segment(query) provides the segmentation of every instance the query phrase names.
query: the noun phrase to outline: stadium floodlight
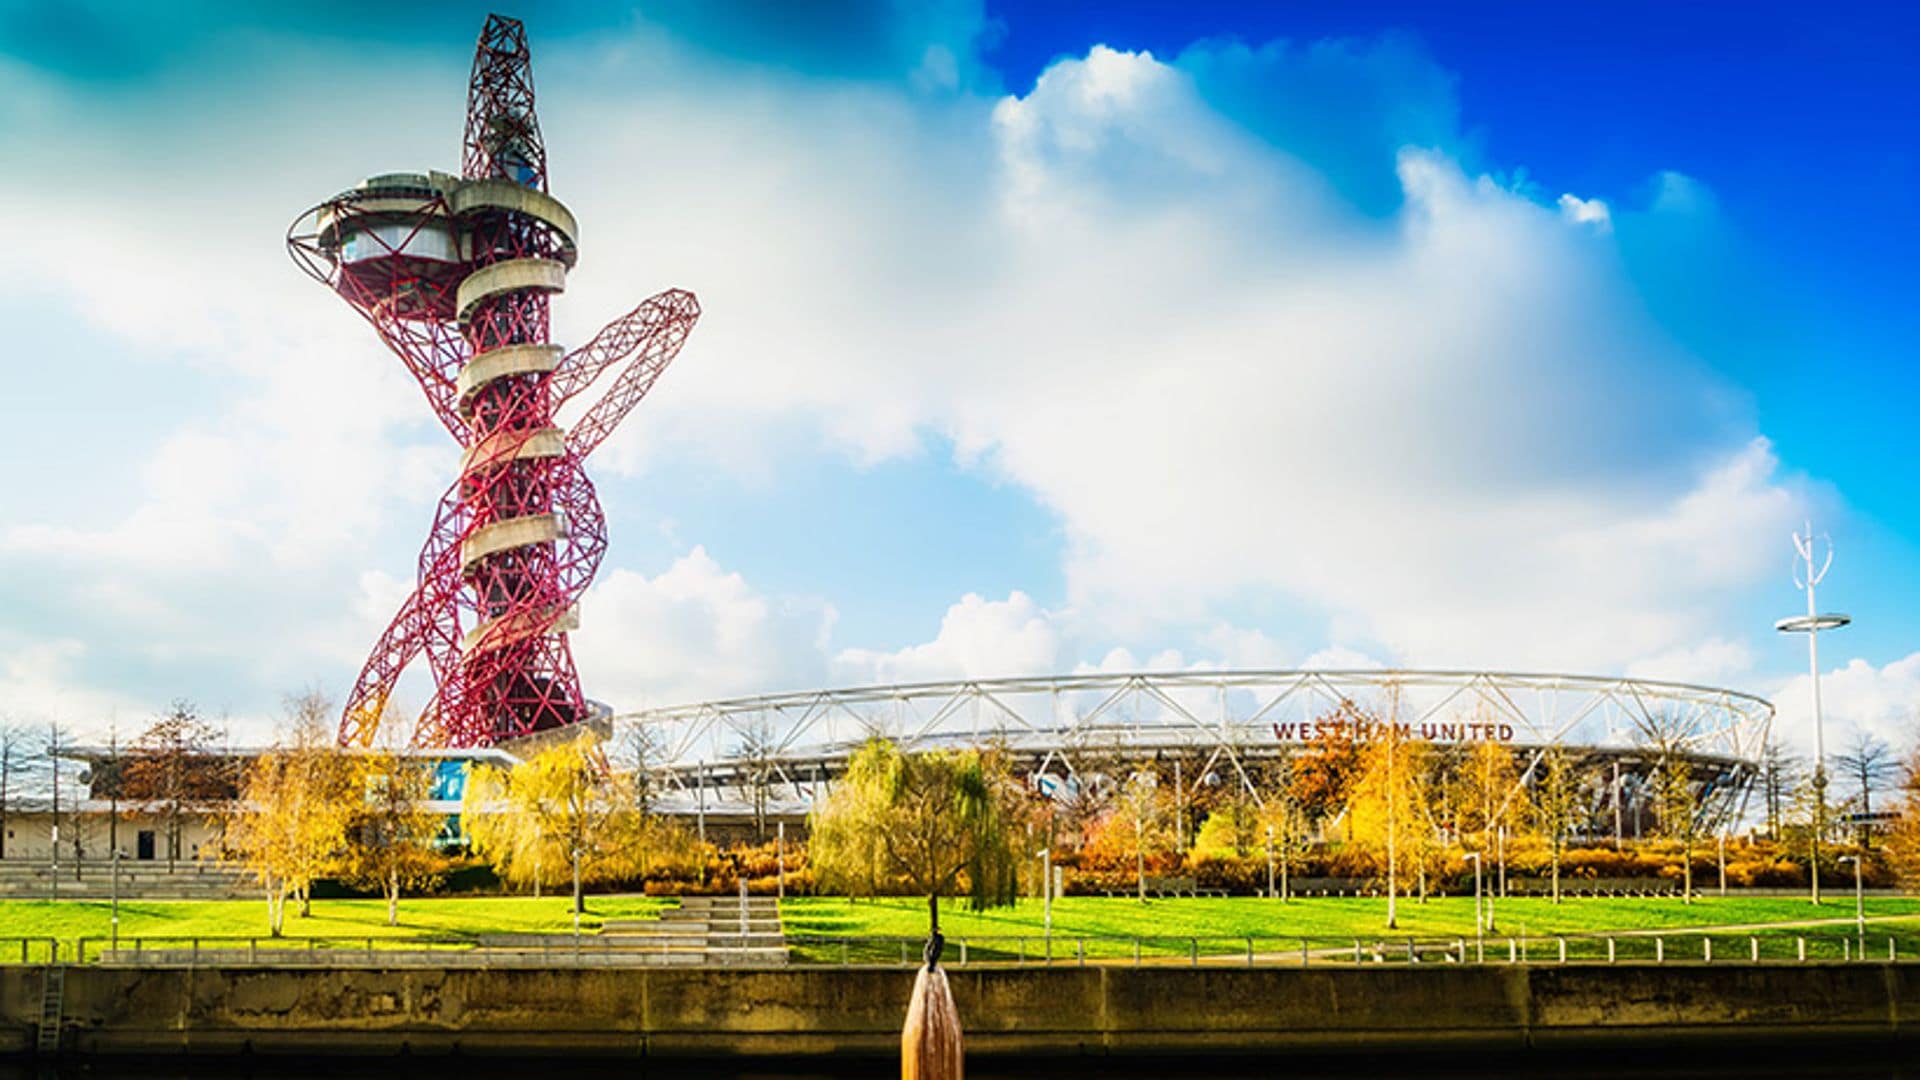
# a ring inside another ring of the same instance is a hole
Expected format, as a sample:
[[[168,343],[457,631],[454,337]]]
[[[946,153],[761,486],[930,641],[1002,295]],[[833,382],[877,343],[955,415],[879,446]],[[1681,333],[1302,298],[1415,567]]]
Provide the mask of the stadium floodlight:
[[[1841,628],[1851,623],[1851,616],[1839,613],[1819,613],[1816,602],[1816,588],[1826,575],[1833,561],[1833,550],[1830,536],[1823,534],[1816,538],[1808,522],[1804,533],[1796,532],[1793,536],[1795,551],[1794,582],[1806,595],[1807,613],[1781,619],[1775,622],[1776,630],[1786,633],[1805,633],[1808,641],[1816,756],[1814,775],[1815,812],[1810,849],[1810,901],[1817,906],[1820,901],[1819,868],[1819,846],[1826,822],[1826,777],[1824,750],[1824,738],[1817,641],[1819,632]],[[1816,556],[1817,543],[1825,544],[1824,559]]]

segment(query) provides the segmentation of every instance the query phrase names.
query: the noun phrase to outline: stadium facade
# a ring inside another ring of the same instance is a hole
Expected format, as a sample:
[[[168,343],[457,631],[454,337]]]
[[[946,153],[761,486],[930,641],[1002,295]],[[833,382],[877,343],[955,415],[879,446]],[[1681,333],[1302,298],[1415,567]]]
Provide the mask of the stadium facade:
[[[651,766],[659,780],[661,809],[699,821],[799,821],[832,784],[853,752],[871,737],[886,737],[909,750],[997,746],[1038,790],[1060,798],[1107,783],[1150,762],[1189,790],[1235,785],[1259,801],[1263,769],[1332,735],[1368,735],[1368,726],[1391,722],[1402,737],[1424,740],[1443,750],[1493,740],[1513,750],[1523,783],[1533,783],[1548,748],[1564,747],[1582,764],[1589,834],[1638,835],[1651,821],[1653,768],[1663,754],[1686,760],[1703,832],[1739,824],[1760,769],[1774,709],[1764,698],[1724,688],[1640,679],[1533,673],[1377,669],[1329,671],[1201,671],[1075,674],[870,686],[731,698],[619,714],[614,720],[614,744]]]

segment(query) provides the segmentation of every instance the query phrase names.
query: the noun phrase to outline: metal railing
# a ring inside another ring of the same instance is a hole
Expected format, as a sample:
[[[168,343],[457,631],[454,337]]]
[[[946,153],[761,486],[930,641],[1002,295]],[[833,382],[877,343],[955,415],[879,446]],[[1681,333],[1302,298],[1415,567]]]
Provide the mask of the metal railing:
[[[1736,933],[1683,931],[1541,936],[1429,937],[1403,935],[1354,937],[1007,935],[948,936],[942,963],[949,966],[1026,965],[1350,967],[1371,964],[1671,964],[1792,963],[1920,960],[1920,943],[1885,934],[1814,935],[1773,932]],[[786,940],[796,963],[917,967],[925,938],[788,934]]]
[[[1883,933],[1811,934],[1780,931],[1728,932],[1679,931],[1539,936],[1446,937],[1391,935],[1353,937],[1022,935],[969,935],[948,937],[943,963],[955,967],[1006,965],[1071,966],[1350,967],[1379,964],[1776,964],[1850,962],[1912,962],[1920,959],[1920,940]],[[0,964],[66,963],[171,966],[306,966],[511,967],[725,966],[789,963],[840,966],[916,967],[921,961],[922,937],[787,934],[782,945],[605,939],[590,935],[512,935],[504,942],[462,937],[339,937],[125,936],[118,938],[0,937]]]
[[[85,937],[55,945],[59,962],[175,966],[372,966],[543,967],[655,965],[736,966],[749,963],[785,961],[784,949],[727,939],[692,944],[685,938],[661,935],[665,940],[604,938],[591,934],[505,934],[484,936],[299,937],[122,935],[118,938]],[[45,949],[35,955],[44,963]]]

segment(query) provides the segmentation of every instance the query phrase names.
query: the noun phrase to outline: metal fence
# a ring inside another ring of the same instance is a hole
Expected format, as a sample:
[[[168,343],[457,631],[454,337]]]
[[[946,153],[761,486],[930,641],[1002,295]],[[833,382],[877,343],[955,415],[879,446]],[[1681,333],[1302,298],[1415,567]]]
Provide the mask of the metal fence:
[[[1206,966],[1327,968],[1387,964],[1775,964],[1849,962],[1909,962],[1920,960],[1920,940],[1881,932],[1847,934],[1683,931],[1551,936],[1424,937],[1416,936],[1322,937],[1205,936],[973,935],[948,938],[943,963],[953,967],[996,965]],[[787,935],[784,948],[629,942],[584,935],[516,935],[505,944],[458,937],[141,937],[58,939],[47,937],[0,938],[0,964],[64,963],[173,966],[606,967],[627,966],[746,966],[789,963],[814,965],[911,967],[919,965],[924,939],[918,936]]]
[[[1368,964],[1781,963],[1920,960],[1920,943],[1885,934],[1812,935],[1762,931],[1753,933],[1678,931],[1608,935],[1453,937],[1382,936],[1360,937],[1164,936],[970,936],[948,938],[942,962],[950,966],[1009,964],[1052,965],[1349,967]],[[797,961],[818,964],[912,966],[919,964],[923,937],[859,937],[788,935],[787,942]]]

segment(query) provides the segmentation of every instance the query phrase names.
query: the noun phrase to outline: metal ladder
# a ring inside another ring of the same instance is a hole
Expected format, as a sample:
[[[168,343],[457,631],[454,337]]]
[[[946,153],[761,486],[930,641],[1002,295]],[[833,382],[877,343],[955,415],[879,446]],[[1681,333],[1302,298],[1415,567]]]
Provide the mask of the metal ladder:
[[[42,1055],[56,1054],[60,1048],[63,1016],[65,965],[51,964],[45,969],[41,1018],[37,1036],[37,1052]]]

